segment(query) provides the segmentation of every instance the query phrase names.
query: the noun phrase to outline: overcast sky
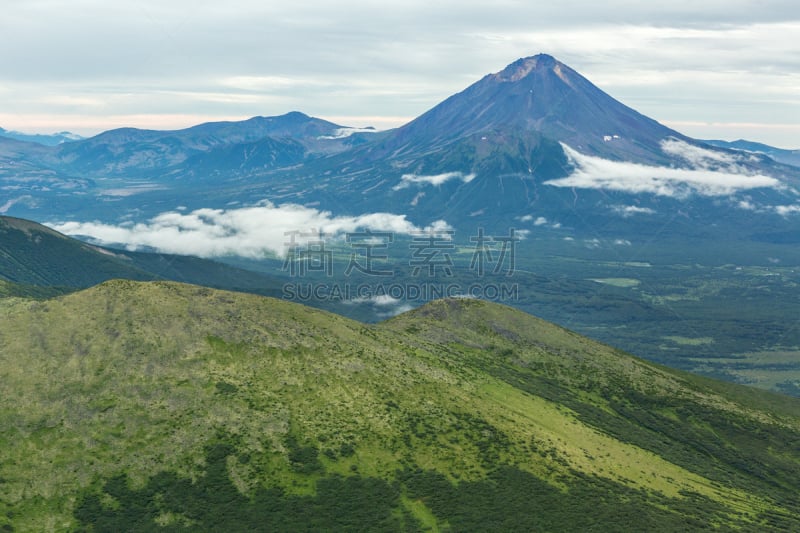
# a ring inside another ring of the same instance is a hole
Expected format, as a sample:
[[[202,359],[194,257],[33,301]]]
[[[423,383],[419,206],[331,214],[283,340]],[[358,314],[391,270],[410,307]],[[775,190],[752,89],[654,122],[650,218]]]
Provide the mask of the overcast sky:
[[[0,56],[0,127],[31,132],[72,131],[86,135],[115,127],[179,128],[205,121],[276,115],[296,110],[351,126],[393,127],[408,121],[488,73],[498,71],[517,58],[542,52],[551,54],[624,103],[684,133],[701,138],[750,139],[788,148],[800,148],[800,10],[795,0],[676,0],[658,7],[649,2],[619,0],[540,2],[508,0],[301,1],[239,0],[2,0],[0,28],[5,48]]]

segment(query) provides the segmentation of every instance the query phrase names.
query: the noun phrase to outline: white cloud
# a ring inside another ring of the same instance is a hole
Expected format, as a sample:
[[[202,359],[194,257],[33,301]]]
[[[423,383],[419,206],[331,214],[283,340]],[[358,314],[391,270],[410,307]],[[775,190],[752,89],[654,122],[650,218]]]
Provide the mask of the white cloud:
[[[644,214],[651,215],[656,213],[656,211],[650,208],[634,206],[614,205],[616,206],[612,206],[612,210],[626,218],[638,214]]]
[[[697,168],[706,169],[711,168],[719,164],[723,164],[732,165],[741,159],[734,154],[715,150],[705,149],[685,142],[678,139],[666,139],[661,142],[662,151],[668,154],[677,156],[682,158],[693,165]]]
[[[405,174],[401,176],[401,182],[392,189],[396,191],[407,188],[412,185],[428,185],[439,186],[448,181],[454,179],[458,179],[467,184],[477,176],[474,174],[464,174],[461,172],[448,172],[435,175],[427,175]]]
[[[552,53],[637,109],[662,121],[782,121],[794,126],[793,131],[773,135],[795,149],[800,133],[797,124],[798,11],[793,0],[772,0],[756,4],[751,0],[651,3],[610,0],[603,2],[568,0],[558,10],[542,2],[489,2],[473,0],[430,2],[365,2],[361,0],[282,2],[187,0],[136,0],[57,2],[50,0],[4,1],[0,29],[6,41],[15,43],[15,53],[0,56],[4,78],[0,91],[6,108],[15,111],[0,118],[3,127],[31,128],[31,114],[43,117],[39,129],[96,129],[102,116],[129,116],[128,125],[145,126],[135,116],[170,113],[201,115],[203,120],[273,114],[299,109],[316,116],[352,115],[413,117],[487,73],[496,71],[517,57],[542,51]],[[196,90],[201,98],[181,97]],[[168,127],[188,125],[173,119]],[[754,135],[768,135],[770,131],[752,130]],[[726,128],[731,136],[742,129]],[[145,92],[146,99],[130,98]]]
[[[424,228],[417,227],[402,215],[387,213],[372,213],[355,216],[334,216],[329,212],[296,205],[275,206],[267,201],[255,206],[232,209],[199,209],[188,213],[170,212],[162,213],[145,223],[114,225],[97,222],[68,222],[49,224],[52,228],[65,234],[89,237],[99,243],[124,245],[130,250],[152,248],[162,252],[205,257],[232,255],[257,258],[269,253],[284,255],[288,244],[292,239],[301,244],[320,232],[327,236],[336,237],[346,233],[365,229],[405,234],[420,232],[442,233],[452,229],[445,221],[439,220]]]
[[[525,215],[521,217],[517,217],[517,220],[524,222],[533,222],[533,225],[538,227],[548,225],[552,228],[557,229],[561,227],[561,223],[552,223],[546,218],[541,216],[534,218],[534,215]],[[523,231],[528,231],[526,230],[520,230]]]
[[[356,133],[375,133],[378,131],[371,127],[362,128],[350,127],[343,127],[335,130],[332,135],[328,136],[320,136],[319,139],[325,139],[329,140],[336,139],[340,139],[349,137]]]
[[[165,189],[165,187],[154,184],[145,184],[141,185],[136,185],[128,187],[111,189],[106,189],[100,192],[105,196],[120,197],[126,197],[153,191],[158,190]]]
[[[392,306],[397,305],[402,301],[387,294],[381,294],[368,298],[362,300],[364,301],[369,301],[376,305],[381,306]]]
[[[608,190],[637,194],[644,193],[681,198],[696,194],[704,196],[727,196],[739,191],[765,187],[780,188],[782,183],[774,178],[760,174],[745,174],[737,165],[729,165],[723,170],[712,170],[707,168],[691,169],[650,166],[636,163],[613,161],[582,154],[562,143],[563,150],[574,168],[573,174],[565,178],[546,181],[545,184],[558,187],[567,187]],[[687,158],[701,158],[698,154],[686,150],[681,152]],[[706,165],[711,161],[719,161],[709,157],[704,159]]]
[[[0,214],[6,213],[11,207],[17,203],[21,202],[25,202],[30,200],[33,198],[29,195],[25,195],[17,198],[10,199],[3,204],[0,208]]]
[[[393,297],[388,294],[380,292],[386,288],[379,287],[374,294],[343,301],[346,305],[359,304],[368,304],[384,310],[375,313],[378,318],[389,318],[404,313],[413,309],[413,305],[403,300]]]
[[[376,313],[376,316],[380,318],[390,318],[412,310],[414,309],[414,306],[410,304],[403,304],[397,306],[389,311],[380,313]]]
[[[355,298],[347,301],[347,303],[358,304],[366,303],[381,307],[399,306],[405,308],[406,305],[403,300],[394,297],[388,294],[380,292],[380,289],[376,290],[377,294]]]
[[[631,241],[630,241],[626,239],[616,239],[615,241],[614,239],[614,244],[620,246],[630,246],[632,245]]]
[[[762,214],[765,213],[774,213],[786,218],[793,215],[800,214],[800,204],[790,205],[761,205],[753,203],[749,198],[738,202],[735,206],[744,210]]]
[[[794,214],[800,213],[800,205],[782,205],[780,206],[775,206],[774,209],[776,213],[780,215],[785,217]]]

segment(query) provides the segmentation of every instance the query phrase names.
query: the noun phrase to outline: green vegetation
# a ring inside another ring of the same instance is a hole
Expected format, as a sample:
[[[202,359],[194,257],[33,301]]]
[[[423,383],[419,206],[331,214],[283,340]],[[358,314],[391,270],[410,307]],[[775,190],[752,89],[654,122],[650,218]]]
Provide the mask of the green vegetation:
[[[319,480],[314,495],[292,495],[280,488],[261,488],[248,497],[242,494],[231,481],[228,472],[228,460],[242,460],[231,455],[234,450],[222,443],[209,447],[205,460],[207,466],[202,476],[194,482],[171,473],[160,473],[148,480],[146,485],[137,489],[130,488],[130,482],[124,474],[105,481],[101,491],[84,493],[73,513],[82,527],[96,531],[152,531],[158,529],[177,531],[318,531],[322,530],[361,531],[414,530],[416,525],[399,507],[399,491],[397,486],[380,479],[333,475]]]
[[[723,245],[712,243],[692,249],[691,260],[687,260],[686,241],[658,240],[658,247],[613,246],[613,239],[599,242],[605,247],[588,249],[579,241],[565,247],[563,239],[532,236],[518,243],[514,276],[487,272],[479,277],[469,268],[475,245],[457,245],[451,256],[455,264],[452,277],[414,277],[406,266],[410,259],[407,243],[396,242],[391,263],[397,274],[392,280],[378,279],[376,283],[416,284],[494,287],[511,284],[517,288],[515,294],[500,301],[646,359],[675,368],[800,396],[793,384],[800,378],[800,330],[797,319],[800,279],[800,256],[796,247],[762,249],[748,242],[726,254]],[[323,308],[364,321],[376,321],[386,317],[372,306],[310,302]],[[351,279],[345,282],[375,284],[376,279]],[[731,259],[732,253],[739,264],[720,263],[720,258]],[[782,258],[775,265],[768,258]]]
[[[40,224],[22,219],[0,216],[0,296],[47,297],[94,285],[110,279],[153,280],[171,280],[233,290],[244,290],[271,296],[279,294],[279,285],[273,278],[213,261],[193,257],[164,254],[122,251],[93,246],[65,236]],[[13,291],[3,282],[17,284]]]
[[[29,221],[6,217],[0,217],[0,279],[5,279],[12,282],[43,286],[57,286],[86,287],[114,277],[142,280],[156,279],[156,277],[136,267],[129,261],[108,251],[82,243],[64,236],[46,227]]]
[[[713,527],[751,531],[781,531],[800,528],[797,484],[800,474],[800,400],[703,378],[655,366],[508,307],[474,300],[441,300],[373,327],[279,300],[165,282],[114,281],[47,301],[5,298],[0,310],[0,528],[13,531],[290,530],[627,530],[634,519],[643,528],[680,531]]]
[[[452,277],[416,277],[411,274],[409,242],[400,237],[387,252],[390,258],[379,268],[390,267],[396,273],[392,278],[352,275],[346,278],[289,278],[281,269],[284,260],[275,257],[256,260],[224,258],[237,266],[191,257],[105,249],[70,239],[34,222],[0,216],[0,296],[44,298],[54,296],[116,278],[139,280],[170,280],[275,297],[283,295],[282,283],[313,282],[331,285],[420,285],[478,287],[513,285],[516,289],[508,304],[634,354],[671,367],[800,396],[800,330],[797,326],[797,303],[800,298],[800,269],[794,267],[800,259],[795,246],[765,247],[750,242],[731,250],[712,242],[694,251],[696,263],[686,264],[685,241],[659,241],[659,247],[648,248],[611,246],[612,238],[602,248],[590,249],[575,241],[567,257],[562,238],[528,238],[518,244],[514,276],[487,274],[478,277],[469,269],[475,244],[457,243],[451,253],[455,266]],[[329,299],[306,298],[303,302],[368,323],[388,317],[393,310],[364,303],[343,302],[341,297]],[[341,275],[353,252],[351,247],[331,242],[334,274]],[[722,258],[740,260],[742,264],[720,263]]]
[[[428,510],[431,528],[460,531],[558,531],[565,527],[583,530],[598,528],[604,531],[629,531],[631,521],[636,521],[637,529],[681,532],[706,526],[709,522],[730,523],[725,506],[694,493],[687,493],[677,500],[644,493],[599,477],[576,475],[570,482],[570,488],[564,491],[516,467],[502,466],[492,471],[485,479],[454,484],[439,472],[406,469],[398,472],[394,482],[368,477],[331,475],[318,480],[314,495],[294,495],[280,488],[261,488],[248,497],[240,493],[231,481],[228,472],[228,460],[240,461],[231,447],[217,445],[207,450],[205,474],[194,482],[169,473],[158,473],[139,489],[132,489],[125,474],[106,481],[100,491],[87,491],[78,501],[74,514],[81,525],[93,531],[249,531],[421,531],[424,525],[413,513]],[[448,518],[441,525],[436,516]]]
[[[45,287],[33,285],[19,284],[0,280],[0,298],[21,298],[46,299],[71,292],[74,289],[57,287]]]

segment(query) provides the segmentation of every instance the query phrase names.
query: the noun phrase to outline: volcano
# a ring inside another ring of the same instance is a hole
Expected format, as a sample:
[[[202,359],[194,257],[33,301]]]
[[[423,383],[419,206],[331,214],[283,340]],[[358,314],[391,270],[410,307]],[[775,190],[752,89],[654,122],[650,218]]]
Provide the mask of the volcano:
[[[13,184],[20,192],[7,209],[12,215],[40,219],[42,210],[51,209],[48,217],[63,214],[97,219],[128,213],[135,217],[154,216],[174,207],[213,208],[263,201],[309,205],[343,216],[379,212],[403,214],[421,228],[441,219],[455,227],[503,227],[521,220],[555,220],[554,225],[596,238],[597,228],[614,227],[614,239],[631,240],[643,227],[623,219],[633,214],[647,214],[655,233],[678,214],[687,222],[682,234],[696,235],[699,228],[717,227],[720,220],[733,221],[720,232],[765,234],[784,224],[785,214],[799,211],[800,169],[774,161],[769,155],[710,145],[677,132],[617,101],[567,65],[544,53],[517,60],[498,72],[487,75],[400,128],[380,133],[362,133],[298,113],[241,122],[209,124],[174,132],[119,130],[48,150],[43,146],[14,147],[12,179],[19,180],[17,169],[28,163],[37,188],[28,186],[29,181]],[[115,196],[113,207],[104,212],[85,200],[87,193],[103,200],[108,191],[136,196]],[[77,190],[75,194],[61,194],[56,185],[65,183]],[[102,189],[110,176],[116,181]]]
[[[391,142],[399,155],[413,153],[422,149],[437,149],[456,140],[475,135],[515,135],[537,133],[545,137],[558,140],[586,154],[625,160],[662,164],[670,160],[661,150],[660,143],[665,137],[689,141],[687,137],[647,117],[614,99],[571,68],[549,55],[540,55],[518,59],[499,72],[487,75],[461,92],[452,96],[397,131]]]

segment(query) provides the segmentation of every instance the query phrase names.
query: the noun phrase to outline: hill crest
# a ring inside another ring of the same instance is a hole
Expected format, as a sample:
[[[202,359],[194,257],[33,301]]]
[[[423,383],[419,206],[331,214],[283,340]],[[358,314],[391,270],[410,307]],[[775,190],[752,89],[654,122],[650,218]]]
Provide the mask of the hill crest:
[[[302,521],[317,516],[316,529],[354,519],[354,529],[388,519],[386,530],[405,530],[392,516],[403,516],[406,523],[484,530],[500,519],[511,529],[569,529],[626,524],[622,509],[635,509],[643,525],[672,529],[715,524],[773,530],[797,526],[794,484],[800,471],[798,401],[786,397],[782,414],[740,402],[734,385],[713,391],[689,377],[650,365],[501,305],[467,300],[438,301],[374,327],[289,302],[169,282],[110,281],[92,288],[44,302],[0,300],[4,319],[0,324],[0,427],[14,428],[0,434],[0,522],[22,530],[39,530],[49,523],[114,530],[134,522],[148,528],[177,521],[201,529],[242,529],[279,520],[276,529],[313,528]],[[349,498],[366,503],[377,515],[367,518],[347,511]],[[428,335],[438,329],[449,336]]]

